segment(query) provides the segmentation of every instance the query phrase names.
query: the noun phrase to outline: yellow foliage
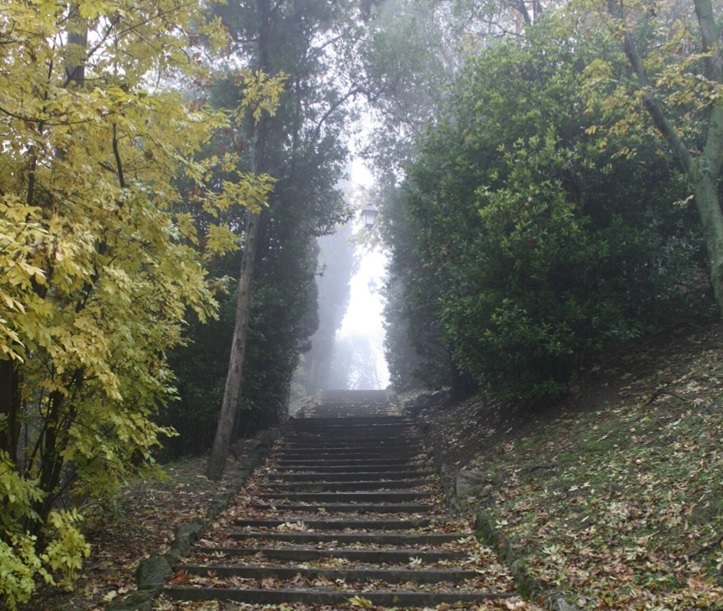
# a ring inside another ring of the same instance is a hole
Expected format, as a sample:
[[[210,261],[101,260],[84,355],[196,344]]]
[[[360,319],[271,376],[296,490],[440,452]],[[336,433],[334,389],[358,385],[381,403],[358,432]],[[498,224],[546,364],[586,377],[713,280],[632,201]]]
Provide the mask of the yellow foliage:
[[[715,102],[721,84],[706,78],[701,66],[710,53],[700,52],[699,43],[696,39],[698,25],[694,22],[693,3],[689,4],[688,11],[672,5],[657,4],[654,10],[643,0],[622,4],[623,15],[615,17],[609,13],[607,3],[600,0],[577,0],[569,5],[569,10],[580,19],[585,16],[586,27],[608,33],[609,43],[605,55],[590,62],[585,69],[585,81],[582,92],[588,114],[599,112],[606,123],[604,127],[591,127],[587,133],[602,138],[603,132],[613,135],[624,135],[640,130],[643,125],[649,135],[659,136],[657,130],[650,120],[644,100],[646,95],[654,95],[675,120],[676,129],[683,140],[693,142],[700,138],[702,127],[702,118]],[[642,58],[643,68],[650,83],[642,83],[631,69],[622,41],[626,32],[634,36],[638,25],[656,33],[656,42],[648,46]],[[613,151],[617,156],[632,157],[635,151]]]
[[[188,55],[200,31],[218,48],[228,43],[220,22],[208,18],[200,4],[171,0],[81,0],[65,6],[49,0],[4,3],[0,36],[2,71],[0,94],[0,367],[17,382],[20,395],[17,413],[0,415],[1,431],[26,430],[30,438],[24,448],[0,445],[0,590],[11,608],[31,597],[37,577],[69,587],[90,551],[78,528],[81,517],[76,511],[51,511],[63,487],[58,474],[72,474],[79,491],[97,496],[110,495],[139,462],[152,463],[152,451],[161,436],[175,434],[154,424],[151,417],[158,405],[174,396],[173,378],[166,360],[167,351],[183,341],[184,318],[190,308],[202,320],[215,316],[217,284],[208,280],[199,242],[215,253],[237,248],[238,238],[224,225],[205,227],[202,241],[194,225],[192,210],[216,216],[235,205],[260,210],[274,185],[272,178],[238,173],[236,155],[202,156],[210,140],[245,112],[257,119],[274,110],[285,79],[247,71],[241,77],[246,97],[240,107],[227,112],[213,111],[184,98],[171,83],[206,79],[208,69]],[[206,184],[218,168],[229,177],[220,190]]]
[[[287,76],[282,72],[272,77],[261,71],[244,70],[239,73],[238,82],[244,89],[244,98],[240,107],[240,113],[250,110],[255,121],[259,120],[264,112],[273,116]]]

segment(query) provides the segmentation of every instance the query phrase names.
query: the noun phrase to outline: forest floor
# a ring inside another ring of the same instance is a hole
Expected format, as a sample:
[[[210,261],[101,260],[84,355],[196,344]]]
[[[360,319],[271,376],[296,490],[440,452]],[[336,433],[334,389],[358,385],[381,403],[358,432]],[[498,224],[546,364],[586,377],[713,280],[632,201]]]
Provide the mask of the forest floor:
[[[714,324],[702,329],[685,329],[647,340],[617,353],[610,353],[571,387],[572,395],[560,404],[544,409],[511,409],[480,395],[454,405],[429,407],[416,414],[449,487],[463,467],[479,485],[459,502],[466,512],[478,514],[503,536],[526,574],[561,593],[580,609],[723,610],[723,324]],[[140,559],[169,545],[178,524],[204,516],[218,485],[203,477],[204,458],[191,458],[169,465],[163,482],[138,482],[126,488],[103,519],[87,524],[87,536],[94,550],[73,593],[42,592],[25,610],[99,610],[134,588],[134,571]]]
[[[447,484],[453,487],[458,470],[465,468],[469,497],[457,500],[466,510],[477,513],[493,537],[501,537],[510,556],[530,579],[558,592],[579,609],[723,610],[723,325],[718,323],[700,329],[684,328],[627,346],[623,351],[607,353],[584,377],[572,383],[573,394],[564,401],[546,409],[510,409],[481,395],[445,408],[423,409],[418,415],[438,462],[449,475]]]
[[[87,611],[104,609],[111,601],[136,589],[135,572],[140,560],[167,549],[171,543],[179,525],[198,519],[203,520],[216,493],[228,486],[234,474],[234,459],[229,459],[224,479],[219,483],[205,477],[206,456],[180,459],[165,466],[165,477],[161,480],[137,481],[125,487],[114,503],[96,512],[97,517],[86,522],[85,535],[92,551],[72,592],[65,592],[45,587],[31,602],[20,608],[24,611]]]

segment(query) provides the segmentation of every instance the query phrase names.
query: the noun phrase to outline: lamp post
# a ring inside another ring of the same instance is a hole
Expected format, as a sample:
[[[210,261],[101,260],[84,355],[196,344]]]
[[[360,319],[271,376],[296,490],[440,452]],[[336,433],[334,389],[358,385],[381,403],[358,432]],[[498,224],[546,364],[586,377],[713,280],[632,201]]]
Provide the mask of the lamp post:
[[[375,224],[375,220],[378,215],[379,211],[374,205],[369,205],[364,207],[361,213],[364,221],[365,227],[369,230],[371,230]]]

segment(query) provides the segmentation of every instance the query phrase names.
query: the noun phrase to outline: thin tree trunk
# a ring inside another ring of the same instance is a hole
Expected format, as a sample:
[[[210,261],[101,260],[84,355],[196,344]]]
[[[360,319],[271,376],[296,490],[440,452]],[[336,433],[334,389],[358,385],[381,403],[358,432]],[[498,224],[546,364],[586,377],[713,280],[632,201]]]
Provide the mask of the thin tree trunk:
[[[215,437],[206,468],[206,476],[210,479],[216,481],[220,480],[224,471],[233,432],[239,394],[242,380],[251,300],[254,263],[256,258],[260,216],[249,211],[246,222],[245,244],[241,267],[235,317],[235,323],[225,389]],[[258,67],[262,70],[269,71],[269,27],[271,12],[269,0],[257,0],[260,18],[260,25],[258,45]],[[256,125],[252,167],[253,173],[257,175],[266,171],[266,149],[269,127],[269,117],[262,117]]]
[[[245,234],[245,246],[242,259],[235,314],[235,323],[225,389],[214,442],[207,464],[206,473],[208,478],[216,481],[222,478],[230,445],[236,413],[243,372],[252,286],[252,280],[259,223],[259,215],[249,212],[247,217]]]
[[[8,359],[1,359],[0,364],[0,414],[5,420],[5,430],[0,429],[0,452],[5,450],[14,464],[17,459],[19,422],[20,412],[20,389],[19,378],[20,374],[14,362]]]

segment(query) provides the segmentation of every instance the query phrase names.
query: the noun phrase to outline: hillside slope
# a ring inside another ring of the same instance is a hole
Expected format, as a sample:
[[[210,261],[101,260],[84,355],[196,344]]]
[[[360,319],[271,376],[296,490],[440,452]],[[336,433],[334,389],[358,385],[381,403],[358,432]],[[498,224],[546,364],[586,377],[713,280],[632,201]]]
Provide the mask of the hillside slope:
[[[572,387],[573,395],[559,405],[536,411],[506,406],[480,395],[459,404],[414,409],[451,493],[456,493],[456,503],[478,513],[481,530],[514,562],[523,582],[536,595],[555,590],[580,609],[723,609],[723,325],[717,323],[701,329],[683,329],[646,340],[606,357]]]

